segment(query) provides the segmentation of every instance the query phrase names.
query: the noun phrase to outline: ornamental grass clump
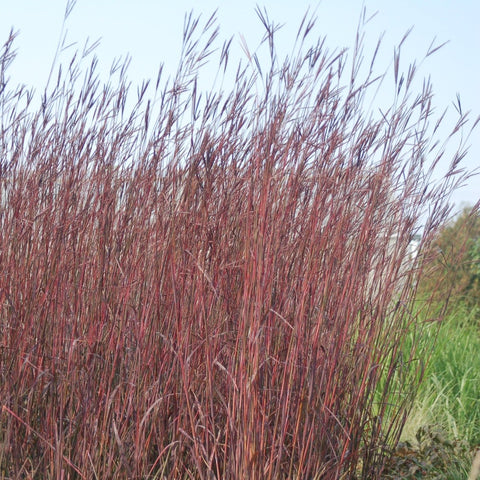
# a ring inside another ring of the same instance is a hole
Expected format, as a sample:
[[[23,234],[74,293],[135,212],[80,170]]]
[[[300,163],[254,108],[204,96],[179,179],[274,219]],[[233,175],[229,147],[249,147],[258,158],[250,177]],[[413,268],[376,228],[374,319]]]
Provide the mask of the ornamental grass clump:
[[[413,304],[417,278],[426,260],[422,254],[449,213],[448,195],[467,175],[458,164],[465,152],[454,154],[447,175],[432,183],[442,151],[437,142],[430,83],[413,92],[415,65],[404,74],[399,70],[400,48],[395,52],[392,106],[377,114],[365,108],[364,101],[388,76],[375,77],[374,59],[364,68],[361,32],[353,53],[328,51],[323,41],[312,41],[313,20],[305,16],[292,55],[282,61],[275,52],[274,27],[263,12],[258,13],[265,26],[268,63],[246,49],[247,62],[231,70],[229,41],[216,51],[218,30],[213,16],[204,23],[186,16],[183,53],[175,77],[139,86],[135,95],[129,91],[127,62],[114,64],[108,82],[100,82],[92,52],[81,52],[54,74],[38,105],[29,89],[9,85],[7,70],[14,58],[12,34],[0,55],[0,199],[0,402],[0,470],[2,478],[94,478],[303,479],[378,478],[398,438],[423,371],[423,356],[414,345],[405,355],[404,340],[418,325]],[[228,90],[199,88],[201,68],[219,55],[219,75],[234,75]],[[418,256],[409,258],[409,241],[425,222]],[[452,131],[456,135],[467,120],[463,113]]]

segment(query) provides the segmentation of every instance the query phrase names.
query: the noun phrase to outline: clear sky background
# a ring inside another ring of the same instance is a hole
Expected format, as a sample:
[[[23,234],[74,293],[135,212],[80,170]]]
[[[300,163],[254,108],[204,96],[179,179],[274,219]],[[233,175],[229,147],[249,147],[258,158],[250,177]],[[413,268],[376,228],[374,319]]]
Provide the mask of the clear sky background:
[[[480,16],[480,0],[325,0],[321,1],[295,0],[167,0],[78,0],[66,24],[67,38],[81,49],[88,36],[92,42],[101,38],[101,43],[96,51],[101,67],[107,72],[114,59],[130,54],[132,59],[128,76],[132,82],[139,83],[144,79],[156,79],[160,63],[165,63],[167,73],[173,73],[178,63],[181,43],[184,15],[191,10],[206,17],[218,8],[217,16],[220,27],[220,40],[234,36],[232,54],[239,58],[244,55],[240,47],[240,35],[244,36],[251,50],[255,50],[265,31],[255,13],[255,6],[266,7],[271,19],[284,25],[278,36],[277,50],[280,57],[290,54],[298,27],[308,7],[316,12],[318,18],[315,32],[320,36],[326,35],[329,48],[352,47],[361,10],[364,4],[370,14],[378,12],[366,28],[367,42],[366,56],[373,50],[379,35],[385,32],[379,67],[384,70],[393,57],[393,49],[410,27],[414,28],[403,48],[400,68],[407,70],[409,62],[423,58],[435,37],[435,45],[450,42],[423,63],[419,72],[422,77],[431,76],[435,95],[434,103],[438,113],[449,107],[450,123],[452,127],[457,115],[452,104],[459,92],[464,112],[471,109],[473,119],[480,115],[480,30],[478,23]],[[15,44],[19,54],[10,72],[13,83],[23,83],[40,91],[45,86],[61,32],[66,0],[0,0],[0,43],[4,43],[11,28],[20,32]],[[474,177],[469,184],[457,192],[453,199],[458,209],[464,202],[471,205],[480,199],[480,177]],[[471,169],[480,168],[480,127],[469,137],[471,147],[464,164]],[[74,48],[63,53],[63,58],[66,63],[73,54]]]

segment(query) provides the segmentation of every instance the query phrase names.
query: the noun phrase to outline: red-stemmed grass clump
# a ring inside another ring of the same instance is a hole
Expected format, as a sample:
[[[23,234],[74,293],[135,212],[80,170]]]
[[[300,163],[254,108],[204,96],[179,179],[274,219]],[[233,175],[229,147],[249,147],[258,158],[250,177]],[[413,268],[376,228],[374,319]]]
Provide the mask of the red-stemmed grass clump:
[[[102,85],[96,72],[96,58],[86,70],[81,55],[59,70],[36,108],[31,91],[8,84],[7,69],[13,58],[13,34],[3,47],[0,59],[0,324],[1,334],[0,357],[0,470],[2,478],[82,478],[315,479],[377,478],[398,438],[422,372],[422,351],[405,352],[403,341],[417,321],[413,303],[417,276],[425,264],[422,253],[448,215],[448,195],[467,175],[458,165],[464,152],[457,153],[446,176],[433,184],[431,180],[443,151],[437,147],[430,83],[413,95],[414,65],[404,77],[399,71],[399,51],[394,55],[394,99],[390,108],[376,115],[364,110],[364,100],[384,77],[374,78],[371,67],[363,77],[361,35],[351,59],[346,52],[329,52],[321,41],[305,48],[314,24],[308,17],[301,25],[294,54],[282,63],[275,54],[273,27],[261,12],[271,61],[267,67],[247,51],[248,65],[238,67],[230,92],[215,90],[201,93],[198,81],[200,68],[214,53],[217,31],[213,17],[201,28],[199,21],[187,16],[183,56],[175,78],[138,87],[135,102],[129,94],[126,63],[113,66],[109,83]],[[417,258],[409,258],[409,242],[424,220],[423,238]],[[228,41],[220,50],[220,73],[230,70]],[[454,134],[466,121],[463,114],[454,128]]]

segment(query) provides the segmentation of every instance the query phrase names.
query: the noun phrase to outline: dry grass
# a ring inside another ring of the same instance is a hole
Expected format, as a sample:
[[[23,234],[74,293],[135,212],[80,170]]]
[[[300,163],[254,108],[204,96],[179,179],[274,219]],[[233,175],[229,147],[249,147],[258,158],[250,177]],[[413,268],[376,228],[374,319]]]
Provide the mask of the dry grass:
[[[126,68],[118,64],[108,85],[99,84],[94,62],[86,70],[78,58],[66,65],[35,110],[28,90],[8,86],[6,70],[13,59],[11,37],[0,55],[1,94],[0,234],[1,434],[0,470],[2,478],[193,478],[205,479],[378,478],[391,448],[397,442],[423,369],[415,347],[404,357],[403,342],[416,318],[411,309],[421,260],[405,265],[409,240],[425,217],[422,248],[426,247],[449,213],[448,195],[466,176],[458,165],[463,153],[456,155],[446,178],[434,185],[430,180],[443,151],[436,149],[435,125],[431,125],[431,87],[427,82],[417,96],[408,92],[416,69],[412,66],[404,78],[399,71],[399,51],[395,56],[395,101],[378,119],[363,113],[363,100],[379,80],[370,73],[361,78],[361,34],[353,56],[327,52],[320,41],[306,48],[313,26],[308,17],[301,26],[295,54],[283,63],[275,56],[273,27],[263,14],[272,65],[260,74],[253,53],[249,65],[238,68],[232,92],[199,92],[196,80],[201,64],[210,59],[217,34],[214,18],[202,25],[189,16],[186,23],[184,57],[175,79],[138,88],[138,102],[128,101]],[[223,45],[219,69],[230,68],[228,46]],[[373,396],[382,380],[382,395]],[[466,121],[462,115],[455,131]]]
[[[468,480],[477,480],[480,476],[480,449],[476,454],[473,462],[471,470],[469,475]]]

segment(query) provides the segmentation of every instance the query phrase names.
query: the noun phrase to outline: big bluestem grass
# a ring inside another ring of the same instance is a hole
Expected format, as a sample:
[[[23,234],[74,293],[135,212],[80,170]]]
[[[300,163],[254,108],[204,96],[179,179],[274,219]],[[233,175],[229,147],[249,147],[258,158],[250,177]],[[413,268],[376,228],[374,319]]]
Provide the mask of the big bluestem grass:
[[[0,59],[1,156],[0,173],[1,439],[0,470],[5,478],[197,478],[201,479],[378,478],[391,448],[397,441],[422,374],[415,345],[405,354],[404,341],[416,319],[412,306],[417,276],[423,268],[423,252],[449,213],[448,195],[467,175],[458,165],[465,152],[454,154],[448,174],[436,183],[430,182],[444,150],[438,149],[430,83],[411,93],[416,67],[401,75],[398,49],[394,55],[394,102],[378,116],[364,112],[364,100],[383,78],[362,67],[362,35],[350,57],[346,52],[329,52],[321,41],[307,45],[313,30],[312,19],[304,18],[293,55],[282,62],[274,53],[274,28],[262,12],[271,64],[261,66],[257,56],[246,51],[248,64],[230,69],[228,41],[220,50],[219,71],[237,72],[230,91],[201,92],[198,83],[201,65],[212,60],[218,30],[212,17],[204,24],[187,16],[181,65],[173,79],[140,86],[134,101],[129,93],[126,64],[113,65],[109,82],[102,86],[96,72],[96,58],[86,69],[80,54],[53,75],[37,109],[30,91],[8,84],[7,69],[13,58],[13,36],[5,43]],[[419,256],[408,262],[409,241],[425,221]],[[462,115],[452,134],[458,134],[467,119]]]

